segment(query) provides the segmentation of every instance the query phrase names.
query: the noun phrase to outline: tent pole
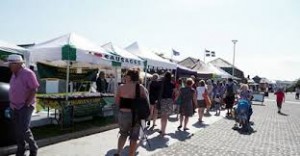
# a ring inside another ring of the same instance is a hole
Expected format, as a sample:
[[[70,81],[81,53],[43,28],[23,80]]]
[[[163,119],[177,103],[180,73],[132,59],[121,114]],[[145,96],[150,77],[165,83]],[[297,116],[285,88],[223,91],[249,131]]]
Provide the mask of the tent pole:
[[[145,72],[144,77],[144,86],[147,87],[147,68],[148,67],[144,68],[144,74]]]
[[[114,85],[114,95],[116,95],[118,87],[118,67],[115,67],[115,78],[114,82],[115,80]]]
[[[70,66],[70,60],[67,60],[67,66],[66,81],[66,102],[68,106],[69,104],[69,100],[68,102],[69,96],[69,80]]]

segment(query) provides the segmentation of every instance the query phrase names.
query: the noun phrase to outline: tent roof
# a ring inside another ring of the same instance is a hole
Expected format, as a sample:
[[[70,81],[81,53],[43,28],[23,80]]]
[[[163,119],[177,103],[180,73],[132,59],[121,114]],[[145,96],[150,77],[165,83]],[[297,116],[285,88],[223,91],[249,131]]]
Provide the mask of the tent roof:
[[[2,51],[10,53],[21,54],[23,55],[26,50],[26,49],[23,48],[14,44],[6,42],[0,40],[0,51]]]
[[[192,68],[196,65],[195,64],[199,62],[199,60],[201,64],[204,64],[204,62],[203,62],[199,59],[194,58],[190,57],[187,57],[187,58],[177,63],[179,64],[186,67],[191,69]]]
[[[70,33],[59,37],[37,44],[31,47],[28,48],[30,49],[34,49],[51,48],[62,47],[66,45],[71,45],[75,46],[76,49],[89,50],[87,51],[97,52],[101,52],[105,53],[105,50],[101,47],[99,46],[95,43],[75,33]]]
[[[221,58],[217,58],[217,59],[211,61],[208,63],[211,63],[216,66],[222,68],[220,67],[231,68],[232,66],[232,64],[225,60]],[[242,71],[243,70],[238,69],[235,65],[235,69]]]
[[[147,65],[163,69],[176,69],[176,64],[172,63],[169,61],[162,58],[155,54],[150,50],[146,48],[141,46],[136,42],[133,43],[127,47],[125,49],[133,54],[142,58],[146,60],[147,60]]]
[[[128,67],[132,67],[136,66],[137,67],[144,68],[144,60],[133,54],[124,49],[121,48],[115,45],[110,42],[108,43],[107,43],[103,45],[102,44],[102,48],[103,48],[109,52],[110,53],[114,53],[112,54],[117,55],[121,57],[126,58],[133,60],[139,61],[142,62],[138,65],[139,64],[122,63],[123,66]]]
[[[66,45],[71,45],[75,47],[76,49],[76,62],[79,63],[101,65],[107,66],[111,66],[111,61],[105,58],[104,57],[105,54],[108,54],[102,47],[91,41],[74,33],[71,33],[64,35],[35,45],[27,49],[29,50],[29,55],[30,63],[35,63],[39,61],[42,61],[53,62],[62,60],[62,47]]]
[[[129,58],[137,60],[143,61],[142,59],[126,50],[121,48],[120,47],[113,44],[111,43],[113,42],[108,42],[110,43],[107,43],[101,46],[103,47],[101,48],[105,48],[103,49],[110,51],[108,52],[113,52],[114,54],[119,55],[123,57]]]

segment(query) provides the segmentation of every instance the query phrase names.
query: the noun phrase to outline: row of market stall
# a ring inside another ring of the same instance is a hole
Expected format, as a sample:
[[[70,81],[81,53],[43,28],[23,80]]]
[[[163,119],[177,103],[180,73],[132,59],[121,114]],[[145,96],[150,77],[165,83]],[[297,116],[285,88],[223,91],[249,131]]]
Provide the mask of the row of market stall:
[[[7,56],[8,53],[23,53],[26,61],[27,66],[32,65],[36,67],[38,63],[42,63],[60,67],[67,67],[71,65],[71,68],[96,68],[103,67],[108,68],[117,67],[126,68],[137,67],[149,73],[164,71],[177,71],[177,76],[186,76],[195,75],[193,76],[210,74],[224,78],[232,77],[231,75],[219,68],[211,64],[204,64],[199,62],[196,66],[191,69],[158,56],[149,49],[142,46],[135,42],[124,49],[117,46],[110,42],[101,46],[85,38],[74,33],[70,33],[41,43],[36,44],[25,49],[11,44],[6,44],[5,42],[1,42],[1,47],[4,48],[1,52],[2,53],[1,57]]]
[[[172,71],[176,77],[202,76],[211,75],[208,78],[216,77],[221,78],[228,78],[232,76],[221,69],[210,64],[204,64],[199,61],[191,68],[172,62],[157,55],[147,48],[140,45],[136,42],[123,49],[110,42],[101,46],[96,43],[74,33],[70,33],[59,37],[24,48],[4,42],[0,42],[0,61],[5,61],[5,57],[12,53],[23,55],[26,62],[26,66],[31,66],[37,72],[40,79],[60,79],[65,80],[65,94],[48,94],[39,96],[40,103],[45,106],[60,110],[60,122],[68,123],[70,115],[62,115],[72,112],[72,116],[83,116],[87,113],[89,114],[97,112],[105,107],[103,103],[113,103],[113,94],[87,93],[69,93],[70,82],[79,81],[87,81],[91,83],[99,71],[104,70],[110,71],[114,76],[116,82],[121,82],[122,69],[131,68],[139,68],[147,77],[147,73],[153,74],[155,72],[162,73],[166,71]],[[115,89],[118,83],[115,83]]]

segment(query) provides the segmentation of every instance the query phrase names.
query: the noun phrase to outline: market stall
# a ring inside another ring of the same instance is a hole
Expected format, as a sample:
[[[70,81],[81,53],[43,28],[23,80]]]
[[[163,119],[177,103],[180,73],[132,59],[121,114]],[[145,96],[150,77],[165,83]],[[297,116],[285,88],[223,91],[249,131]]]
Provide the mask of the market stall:
[[[39,95],[37,96],[38,100],[38,103],[42,105],[47,108],[48,108],[48,118],[49,116],[49,112],[50,108],[55,110],[55,114],[53,119],[58,123],[65,127],[71,126],[73,123],[74,119],[82,118],[83,117],[104,116],[105,111],[103,111],[103,107],[104,108],[112,107],[111,106],[114,102],[114,95],[112,94],[90,93],[74,93],[68,96],[68,104],[65,98],[66,98],[66,94],[57,94]]]
[[[174,75],[176,75],[176,77],[190,77],[192,75],[196,76],[197,75],[197,71],[193,70],[178,64],[176,70],[173,70]]]
[[[79,96],[74,93],[69,93],[69,89],[70,81],[73,81],[76,77],[70,77],[70,75],[75,74],[82,74],[85,68],[95,69],[96,73],[98,70],[98,68],[102,67],[109,68],[113,70],[114,62],[104,56],[111,55],[102,48],[96,44],[74,33],[71,33],[54,39],[41,43],[35,45],[29,48],[29,59],[31,64],[36,66],[40,63],[51,65],[57,67],[59,71],[65,71],[65,74],[59,75],[63,77],[56,77],[57,79],[66,79],[66,91],[63,96],[57,95],[50,95],[52,96],[44,95],[38,97],[42,104],[59,111],[61,124],[68,126],[64,119],[69,118],[78,117],[82,116],[77,111],[73,111],[83,107],[94,108],[96,109],[101,104],[100,100],[101,96],[96,96],[88,92]],[[59,104],[53,105],[49,105],[47,101],[45,102],[46,99],[54,101],[56,99]],[[75,101],[79,100],[84,98],[87,103],[81,103],[80,105],[76,105]],[[45,70],[40,68],[37,73],[44,72],[45,75]],[[86,100],[89,99],[94,99],[98,97],[98,101],[92,100]],[[76,114],[70,113],[65,113],[69,111],[73,112]],[[72,120],[67,120],[71,123]]]
[[[109,53],[110,53],[116,57],[111,58],[114,60],[112,61],[118,61],[122,63],[121,66],[123,68],[134,68],[132,67],[141,68],[139,69],[143,70],[145,66],[144,65],[144,60],[139,57],[135,55],[134,55],[126,50],[119,47],[115,45],[110,42],[103,45],[101,46]]]
[[[124,49],[135,55],[145,60],[146,60],[147,64],[146,65],[146,71],[156,71],[156,72],[160,70],[165,71],[171,71],[176,69],[177,68],[176,64],[164,59],[157,55],[147,48],[141,46],[136,42],[135,42]]]

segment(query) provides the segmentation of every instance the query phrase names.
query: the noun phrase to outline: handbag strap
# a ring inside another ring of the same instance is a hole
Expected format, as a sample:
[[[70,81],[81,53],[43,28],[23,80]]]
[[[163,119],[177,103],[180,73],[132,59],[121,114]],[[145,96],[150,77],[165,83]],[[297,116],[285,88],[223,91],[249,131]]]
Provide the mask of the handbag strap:
[[[140,98],[140,84],[137,83],[136,86],[136,91],[135,98]]]

